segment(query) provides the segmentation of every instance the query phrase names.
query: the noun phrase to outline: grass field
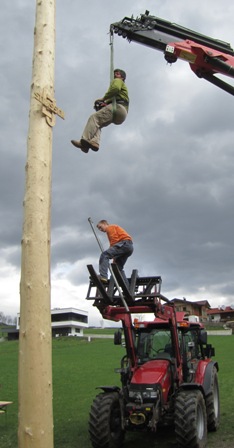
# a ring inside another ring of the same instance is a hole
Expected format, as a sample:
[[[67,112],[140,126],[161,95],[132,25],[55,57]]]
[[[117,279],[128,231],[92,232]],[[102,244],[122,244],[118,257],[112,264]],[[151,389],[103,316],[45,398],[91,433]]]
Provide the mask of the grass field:
[[[121,346],[114,346],[113,341],[109,339],[94,339],[90,342],[76,338],[63,338],[53,340],[53,368],[54,448],[91,448],[88,433],[88,417],[90,406],[94,397],[98,393],[97,386],[119,384],[119,376],[114,372],[114,368],[119,366],[120,359],[125,353]],[[221,424],[219,430],[215,433],[209,433],[208,440],[208,448],[232,448],[234,437],[234,390],[233,383],[234,361],[234,336],[213,336],[208,339],[214,346],[216,350],[215,358],[220,365],[219,378],[221,405]],[[6,422],[5,415],[0,415],[0,448],[17,448],[17,380],[18,358],[18,342],[0,342],[0,399],[15,402],[9,408]],[[142,448],[142,444],[146,444],[152,448],[168,448],[175,447],[174,434],[167,431],[159,431],[156,435],[144,434],[127,434],[124,448]]]

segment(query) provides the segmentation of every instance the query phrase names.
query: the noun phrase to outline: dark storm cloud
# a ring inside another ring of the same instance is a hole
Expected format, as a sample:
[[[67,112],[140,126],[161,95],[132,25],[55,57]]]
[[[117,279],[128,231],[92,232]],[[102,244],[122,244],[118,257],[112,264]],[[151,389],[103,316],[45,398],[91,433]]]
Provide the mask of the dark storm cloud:
[[[57,1],[55,92],[57,105],[65,111],[65,122],[57,117],[53,135],[51,258],[52,264],[52,277],[65,279],[75,286],[88,283],[87,263],[93,263],[97,267],[100,252],[88,221],[89,216],[95,221],[105,218],[126,228],[134,238],[135,250],[127,265],[127,274],[137,267],[140,275],[163,275],[163,293],[197,299],[206,298],[206,294],[213,294],[215,306],[221,296],[228,304],[233,298],[233,224],[234,220],[233,193],[234,188],[233,171],[234,166],[233,137],[233,97],[195,76],[186,63],[179,61],[171,66],[167,65],[162,53],[115,36],[115,65],[125,69],[131,102],[128,119],[122,126],[111,126],[103,130],[100,152],[96,153],[82,154],[69,143],[72,138],[78,139],[88,117],[93,111],[93,101],[104,94],[108,87],[110,65],[109,24],[127,16],[138,15],[146,10],[145,2],[119,1],[117,5],[105,0],[98,4],[85,0],[78,2],[69,0],[65,3]],[[0,108],[2,119],[0,138],[1,162],[0,168],[1,200],[0,208],[1,246],[4,260],[19,268],[23,210],[22,206],[24,189],[26,153],[35,7],[29,0],[18,0],[15,7],[5,0],[0,20],[3,38],[1,44],[1,101]],[[146,3],[150,13],[208,35],[230,41],[233,35],[231,18],[234,7],[228,1],[226,10],[218,1],[199,2],[193,5],[182,2],[165,1],[155,9],[155,2],[151,1]],[[106,235],[99,234],[103,244],[107,246]],[[221,27],[225,20],[225,30]]]

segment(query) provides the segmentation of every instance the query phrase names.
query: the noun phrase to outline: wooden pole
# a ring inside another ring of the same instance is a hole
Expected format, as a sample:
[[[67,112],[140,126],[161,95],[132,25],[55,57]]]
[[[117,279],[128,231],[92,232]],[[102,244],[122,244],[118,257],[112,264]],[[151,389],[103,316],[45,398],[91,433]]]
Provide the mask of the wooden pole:
[[[54,113],[61,113],[53,101],[54,91],[54,63],[55,41],[55,0],[36,0],[36,14],[34,36],[34,48],[32,78],[28,136],[24,206],[24,216],[22,244],[20,295],[20,331],[19,354],[19,403],[18,442],[19,448],[52,448],[54,444],[53,437],[52,380],[51,329],[50,268],[51,180],[52,148],[52,127],[55,121]]]

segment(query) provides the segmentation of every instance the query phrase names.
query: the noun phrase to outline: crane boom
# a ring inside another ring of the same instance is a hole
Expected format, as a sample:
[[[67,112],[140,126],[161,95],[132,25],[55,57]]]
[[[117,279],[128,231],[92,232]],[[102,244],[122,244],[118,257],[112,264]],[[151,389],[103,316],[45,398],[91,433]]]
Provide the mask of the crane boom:
[[[216,76],[218,74],[225,75],[234,78],[234,51],[229,43],[209,37],[179,25],[151,15],[150,16],[148,11],[135,19],[126,17],[119,22],[113,23],[110,27],[111,32],[126,38],[129,42],[133,41],[150,47],[163,52],[167,62],[173,63],[180,59],[184,60],[189,63],[192,70],[199,78],[203,78],[229,93],[234,95],[234,87]]]

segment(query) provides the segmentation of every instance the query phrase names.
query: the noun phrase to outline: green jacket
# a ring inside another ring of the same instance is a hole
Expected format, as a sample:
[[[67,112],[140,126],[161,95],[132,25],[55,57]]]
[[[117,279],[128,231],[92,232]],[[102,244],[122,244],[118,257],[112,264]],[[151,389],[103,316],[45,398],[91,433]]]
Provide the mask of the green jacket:
[[[123,101],[129,104],[129,101],[128,90],[123,80],[118,78],[115,78],[110,84],[108,91],[104,94],[103,100],[108,103],[112,102],[113,98],[115,97],[117,102],[119,101]]]

